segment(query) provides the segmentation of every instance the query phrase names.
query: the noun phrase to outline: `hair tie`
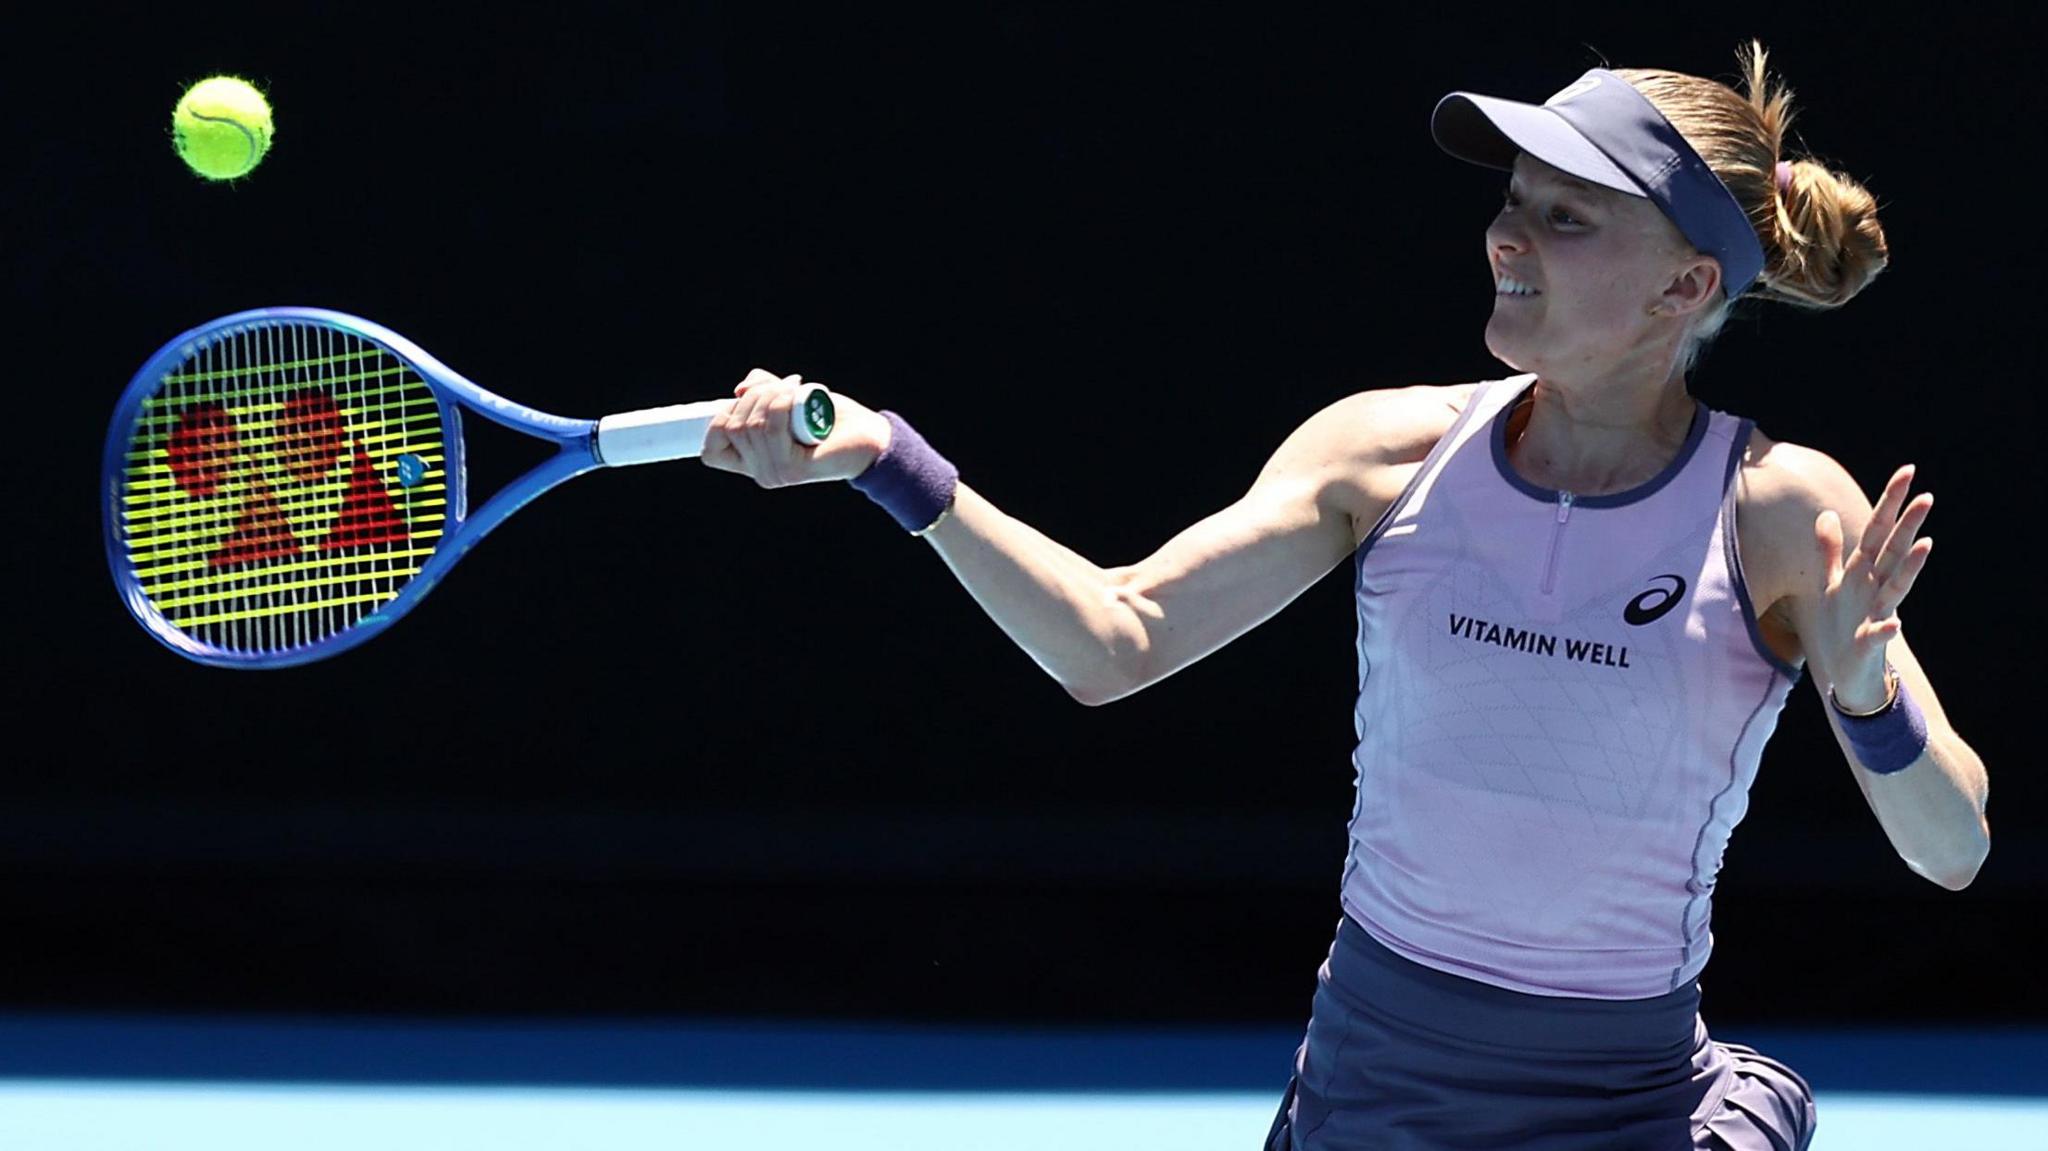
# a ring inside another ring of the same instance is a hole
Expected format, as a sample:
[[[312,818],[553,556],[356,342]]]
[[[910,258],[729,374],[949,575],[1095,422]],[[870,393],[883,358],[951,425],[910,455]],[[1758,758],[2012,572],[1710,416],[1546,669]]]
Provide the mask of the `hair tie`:
[[[1776,165],[1775,170],[1776,186],[1781,193],[1789,193],[1792,181],[1792,165],[1790,161],[1779,161]]]

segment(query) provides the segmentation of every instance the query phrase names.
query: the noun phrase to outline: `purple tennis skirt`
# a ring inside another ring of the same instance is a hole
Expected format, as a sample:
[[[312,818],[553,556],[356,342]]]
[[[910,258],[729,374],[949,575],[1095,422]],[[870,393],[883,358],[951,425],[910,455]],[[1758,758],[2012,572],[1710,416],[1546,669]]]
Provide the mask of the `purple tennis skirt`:
[[[1797,1151],[1807,1147],[1816,1125],[1811,1090],[1797,1073],[1749,1048],[1711,1041],[1699,1016],[1697,984],[1652,999],[1612,1000],[1527,995],[1422,966],[1391,952],[1347,916],[1320,972],[1308,1031],[1296,1057],[1296,1071],[1266,1144],[1266,1151],[1461,1151],[1484,1148],[1523,1151],[1695,1151]]]

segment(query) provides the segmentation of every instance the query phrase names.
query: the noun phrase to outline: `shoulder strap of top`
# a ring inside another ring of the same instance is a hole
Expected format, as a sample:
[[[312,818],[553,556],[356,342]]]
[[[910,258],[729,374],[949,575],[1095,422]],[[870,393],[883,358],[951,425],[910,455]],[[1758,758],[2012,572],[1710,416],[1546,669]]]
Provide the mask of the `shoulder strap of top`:
[[[1402,491],[1386,508],[1356,552],[1361,557],[1385,531],[1420,486],[1441,467],[1445,456],[1466,437],[1466,431],[1476,423],[1482,426],[1494,416],[1502,405],[1513,401],[1534,377],[1531,373],[1500,380],[1483,381],[1478,384],[1457,418],[1433,446]]]
[[[1781,659],[1764,640],[1756,607],[1750,596],[1742,568],[1737,527],[1737,511],[1739,488],[1736,478],[1754,427],[1753,420],[1715,412],[1714,418],[1727,420],[1733,427],[1732,442],[1723,472],[1720,522],[1723,550],[1723,562],[1738,600],[1744,622],[1755,651],[1768,664],[1795,684],[1801,675],[1801,667],[1790,664]]]

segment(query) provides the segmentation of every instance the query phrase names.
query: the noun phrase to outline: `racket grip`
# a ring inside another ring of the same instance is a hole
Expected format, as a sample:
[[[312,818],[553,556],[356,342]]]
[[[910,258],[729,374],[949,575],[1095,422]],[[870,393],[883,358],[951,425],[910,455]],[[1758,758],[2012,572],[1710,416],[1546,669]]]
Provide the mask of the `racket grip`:
[[[597,456],[606,466],[620,466],[701,456],[708,426],[713,418],[729,409],[734,400],[718,399],[610,415],[597,422],[596,443]],[[790,432],[799,443],[814,445],[828,437],[837,419],[829,390],[817,383],[806,383],[797,388]]]

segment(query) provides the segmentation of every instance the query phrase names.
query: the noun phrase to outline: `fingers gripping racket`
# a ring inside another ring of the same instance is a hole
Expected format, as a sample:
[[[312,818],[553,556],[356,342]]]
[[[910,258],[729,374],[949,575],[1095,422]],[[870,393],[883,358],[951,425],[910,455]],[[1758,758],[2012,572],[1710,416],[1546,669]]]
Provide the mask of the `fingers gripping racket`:
[[[119,402],[106,441],[103,472],[105,542],[114,580],[127,607],[159,641],[194,661],[226,667],[272,668],[323,659],[365,641],[413,608],[463,555],[504,519],[543,492],[591,469],[698,456],[710,421],[732,401],[712,400],[583,420],[553,416],[491,394],[381,325],[336,312],[305,308],[269,308],[237,313],[197,327],[164,345],[136,374]],[[468,514],[461,418],[463,407],[559,449]],[[798,392],[791,433],[804,444],[820,443],[834,427],[834,402],[822,385],[808,384]]]

